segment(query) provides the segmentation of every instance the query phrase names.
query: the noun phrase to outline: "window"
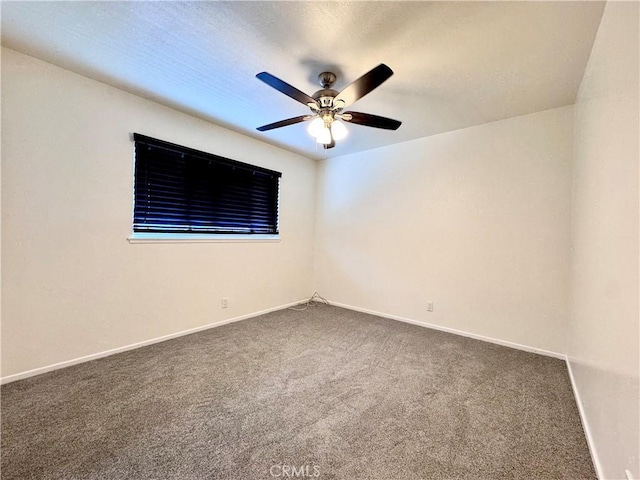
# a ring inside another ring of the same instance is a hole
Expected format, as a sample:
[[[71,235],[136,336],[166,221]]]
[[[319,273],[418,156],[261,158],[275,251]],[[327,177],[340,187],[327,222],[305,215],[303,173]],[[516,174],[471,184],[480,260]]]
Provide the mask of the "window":
[[[135,133],[135,163],[133,233],[188,234],[208,234],[274,235],[278,233],[278,201],[280,173],[159,140]]]

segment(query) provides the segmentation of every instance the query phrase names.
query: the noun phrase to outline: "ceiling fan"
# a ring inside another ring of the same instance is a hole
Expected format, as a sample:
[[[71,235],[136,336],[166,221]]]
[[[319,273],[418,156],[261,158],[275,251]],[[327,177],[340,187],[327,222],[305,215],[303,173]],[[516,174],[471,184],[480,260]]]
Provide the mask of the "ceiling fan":
[[[309,96],[291,85],[266,72],[258,73],[256,77],[282,93],[311,108],[312,114],[287,119],[258,127],[258,131],[265,131],[311,120],[308,131],[326,149],[335,147],[335,141],[346,137],[347,131],[342,121],[372,127],[390,130],[396,130],[401,125],[400,121],[380,116],[352,111],[342,111],[348,106],[366,95],[379,86],[393,75],[393,71],[385,64],[380,64],[347,86],[340,92],[332,89],[337,77],[333,72],[323,72],[319,74],[318,79],[322,89]]]

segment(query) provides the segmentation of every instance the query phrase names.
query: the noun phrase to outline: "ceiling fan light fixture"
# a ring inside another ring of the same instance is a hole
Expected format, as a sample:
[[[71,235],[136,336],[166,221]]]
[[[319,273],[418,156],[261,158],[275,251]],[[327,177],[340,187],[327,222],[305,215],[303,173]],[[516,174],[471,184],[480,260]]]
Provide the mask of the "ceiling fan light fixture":
[[[322,128],[316,138],[316,143],[323,144],[327,145],[332,143],[331,130],[328,128]]]
[[[323,117],[318,116],[312,120],[308,127],[308,130],[309,134],[316,138],[318,137],[318,136],[324,128],[324,122],[322,118]]]
[[[262,132],[303,122],[310,121],[308,128],[309,134],[315,138],[317,144],[322,144],[327,149],[335,147],[335,140],[345,139],[349,131],[342,121],[354,124],[388,130],[397,130],[402,122],[388,118],[370,114],[343,110],[378,87],[393,75],[393,71],[384,63],[379,65],[349,84],[340,93],[332,88],[336,80],[336,75],[331,72],[323,72],[318,76],[322,89],[310,96],[267,72],[257,73],[257,78],[273,88],[311,109],[311,115],[302,115],[261,126],[256,129]]]
[[[338,120],[334,120],[331,124],[331,134],[334,140],[340,140],[344,139],[347,135],[348,131],[343,122]]]

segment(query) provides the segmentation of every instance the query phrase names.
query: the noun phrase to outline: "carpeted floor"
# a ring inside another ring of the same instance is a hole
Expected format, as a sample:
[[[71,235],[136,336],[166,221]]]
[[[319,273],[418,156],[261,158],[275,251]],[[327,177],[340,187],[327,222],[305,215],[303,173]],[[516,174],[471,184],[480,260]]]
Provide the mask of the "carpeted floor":
[[[239,479],[308,478],[329,479],[591,479],[595,477],[564,362],[554,359],[326,305],[300,312],[284,310],[2,386],[2,479]]]

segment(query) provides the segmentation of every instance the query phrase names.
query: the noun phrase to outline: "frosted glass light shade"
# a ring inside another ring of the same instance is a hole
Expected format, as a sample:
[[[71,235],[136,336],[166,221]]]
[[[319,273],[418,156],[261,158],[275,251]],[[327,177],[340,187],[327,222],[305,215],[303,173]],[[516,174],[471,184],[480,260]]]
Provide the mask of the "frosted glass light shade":
[[[317,137],[324,128],[324,122],[322,118],[320,117],[315,117],[311,122],[308,127],[308,131],[313,137]]]
[[[316,140],[317,143],[324,144],[326,145],[331,143],[332,139],[331,136],[331,132],[329,128],[322,128],[319,134],[317,135]]]
[[[331,133],[334,140],[342,140],[347,136],[348,132],[343,122],[338,120],[334,120],[331,125]]]

